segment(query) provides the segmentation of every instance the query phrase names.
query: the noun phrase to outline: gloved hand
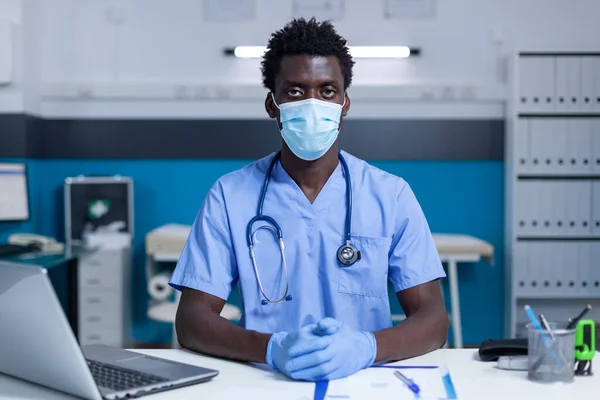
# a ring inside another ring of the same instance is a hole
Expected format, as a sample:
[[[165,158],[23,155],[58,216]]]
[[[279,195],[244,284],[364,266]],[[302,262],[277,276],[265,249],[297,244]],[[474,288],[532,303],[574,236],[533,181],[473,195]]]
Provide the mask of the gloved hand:
[[[290,368],[292,364],[292,360],[303,355],[326,349],[332,341],[333,337],[329,335],[315,335],[312,331],[320,331],[316,324],[310,324],[295,332],[290,333],[286,332],[279,332],[272,335],[269,341],[266,354],[266,360],[268,365],[276,371],[280,371],[290,377]]]
[[[314,348],[312,352],[304,352],[304,354],[297,355],[287,362],[288,376],[294,379],[311,381],[339,379],[349,376],[362,369],[371,366],[376,356],[377,348],[376,341],[373,333],[353,329],[337,320],[330,318],[326,318],[318,322],[313,330],[313,335],[319,335],[323,338],[331,338],[331,344],[321,349]]]

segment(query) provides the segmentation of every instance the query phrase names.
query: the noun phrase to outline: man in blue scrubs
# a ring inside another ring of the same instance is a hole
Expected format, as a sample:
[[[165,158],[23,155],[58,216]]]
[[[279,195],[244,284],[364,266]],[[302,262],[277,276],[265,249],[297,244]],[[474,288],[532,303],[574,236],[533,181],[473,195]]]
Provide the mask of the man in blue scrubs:
[[[176,329],[181,346],[198,352],[235,360],[264,363],[294,379],[314,381],[342,378],[378,362],[409,358],[440,348],[447,338],[448,319],[438,281],[445,275],[425,217],[409,185],[402,179],[376,168],[338,148],[338,134],[351,105],[347,90],[351,83],[353,62],[345,41],[328,22],[296,19],[272,35],[262,62],[263,83],[268,91],[265,102],[266,112],[275,122],[272,134],[282,134],[281,154],[274,153],[218,179],[205,198],[170,282],[182,294],[176,317]],[[282,253],[274,226],[262,220],[252,223],[251,233],[256,269],[248,246],[247,225],[256,215],[262,188],[271,162],[277,155],[264,196],[263,214],[272,218],[280,226],[285,246]],[[348,200],[346,186],[348,179],[351,183],[352,210],[350,221],[350,244],[360,252],[360,259],[347,266],[338,259],[338,249],[346,243]],[[243,316],[239,326],[219,316],[234,285],[239,287],[243,302]],[[388,295],[388,281],[393,288],[407,318],[396,326],[392,326]],[[286,270],[289,277],[289,288],[286,293]],[[343,166],[343,160],[348,166],[348,177]],[[365,132],[364,140],[369,141],[369,132]]]

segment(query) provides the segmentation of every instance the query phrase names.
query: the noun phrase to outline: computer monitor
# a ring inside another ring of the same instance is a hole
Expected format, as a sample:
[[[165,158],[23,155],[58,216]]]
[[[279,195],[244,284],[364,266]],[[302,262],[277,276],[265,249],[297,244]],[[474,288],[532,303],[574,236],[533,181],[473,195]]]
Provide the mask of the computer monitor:
[[[29,201],[27,179],[27,171],[25,163],[0,163],[0,221],[23,221],[29,219]]]

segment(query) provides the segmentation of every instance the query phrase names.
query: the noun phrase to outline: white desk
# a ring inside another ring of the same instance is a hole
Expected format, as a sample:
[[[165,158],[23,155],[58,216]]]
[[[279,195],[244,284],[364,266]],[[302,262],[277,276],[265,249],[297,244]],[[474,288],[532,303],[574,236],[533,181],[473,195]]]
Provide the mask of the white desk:
[[[447,264],[448,268],[451,308],[451,321],[454,338],[454,348],[463,348],[461,316],[459,296],[458,273],[457,269],[458,263],[477,262],[483,259],[486,259],[493,263],[494,248],[491,244],[471,236],[455,234],[433,234],[434,241],[442,262]]]
[[[566,399],[583,400],[598,399],[598,389],[600,385],[600,374],[587,377],[576,377],[575,383],[563,385],[547,385],[530,382],[526,377],[526,372],[498,370],[492,362],[483,363],[477,360],[477,351],[469,349],[443,349],[417,358],[397,363],[408,365],[447,365],[449,369],[459,400],[504,400],[527,399],[562,400]],[[181,350],[136,350],[148,354],[219,370],[221,374],[209,382],[146,397],[150,400],[191,399],[245,399],[268,400],[272,399],[313,400],[314,383],[292,381],[267,369],[241,363],[236,363],[198,355]],[[0,398],[25,400],[30,399],[40,399],[57,400],[70,398],[24,382],[0,375]]]

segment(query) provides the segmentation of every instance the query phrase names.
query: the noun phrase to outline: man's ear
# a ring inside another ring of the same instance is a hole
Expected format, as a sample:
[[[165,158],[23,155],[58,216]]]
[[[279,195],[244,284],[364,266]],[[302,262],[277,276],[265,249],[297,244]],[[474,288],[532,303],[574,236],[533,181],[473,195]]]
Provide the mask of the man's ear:
[[[277,117],[277,108],[275,105],[273,98],[272,92],[268,92],[265,101],[265,107],[266,111],[270,118],[272,118],[272,119]]]
[[[342,116],[345,117],[349,111],[351,102],[347,92],[345,92],[345,100],[344,105],[342,108]]]

